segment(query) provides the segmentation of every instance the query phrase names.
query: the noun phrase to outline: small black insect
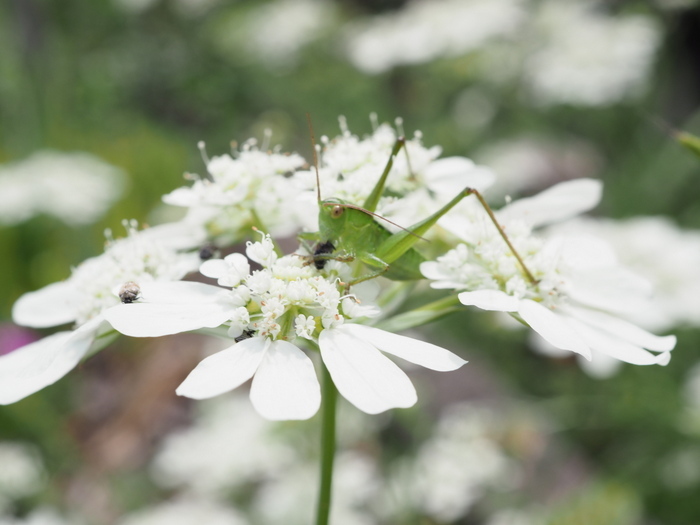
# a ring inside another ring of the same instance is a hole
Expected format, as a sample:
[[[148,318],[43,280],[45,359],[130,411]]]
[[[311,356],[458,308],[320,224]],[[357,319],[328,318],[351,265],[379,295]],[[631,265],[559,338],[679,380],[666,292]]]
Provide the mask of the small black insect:
[[[246,329],[248,330],[244,330],[242,334],[235,338],[234,339],[235,342],[238,343],[246,339],[252,338],[255,334],[255,330],[250,330]]]
[[[137,299],[140,292],[140,288],[138,284],[132,281],[128,281],[122,285],[119,291],[118,295],[122,303],[126,304],[133,303]]]
[[[199,258],[204,261],[208,260],[214,257],[218,254],[218,248],[213,244],[210,243],[205,245],[200,249],[199,254]]]
[[[313,256],[314,264],[317,270],[321,270],[324,268],[326,263],[329,259],[329,257],[320,257],[332,254],[335,249],[334,245],[330,241],[326,241],[326,242],[318,244],[315,249]]]

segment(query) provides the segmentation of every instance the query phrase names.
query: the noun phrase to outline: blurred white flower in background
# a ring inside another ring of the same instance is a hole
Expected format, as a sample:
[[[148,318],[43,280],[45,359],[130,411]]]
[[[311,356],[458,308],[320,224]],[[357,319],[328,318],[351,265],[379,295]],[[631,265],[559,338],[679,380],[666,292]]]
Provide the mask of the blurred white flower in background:
[[[21,518],[9,517],[4,517],[0,516],[0,525],[81,525],[86,522],[80,518],[75,516],[65,517],[61,516],[56,510],[48,507],[40,507],[35,509],[27,515]]]
[[[389,484],[400,488],[403,505],[417,508],[421,513],[442,523],[453,522],[468,514],[473,505],[480,501],[489,490],[508,490],[518,485],[519,477],[517,463],[509,458],[496,438],[503,421],[493,410],[476,406],[470,402],[450,406],[441,417],[429,439],[423,443],[414,458],[403,460],[393,472]],[[388,493],[397,492],[389,488]]]
[[[634,321],[651,330],[662,331],[681,326],[700,326],[700,231],[681,229],[668,218],[644,216],[620,220],[586,218],[578,219],[569,223],[552,227],[552,233],[562,235],[577,233],[595,235],[607,241],[614,247],[615,253],[620,262],[648,280],[653,287],[654,308],[650,310],[639,310],[634,317]]]
[[[286,469],[277,469],[274,476],[267,480],[260,488],[253,501],[252,514],[267,525],[305,525],[313,522],[313,508],[307,503],[316,497],[317,489],[318,467],[312,462],[298,464]],[[365,455],[354,451],[338,452],[335,462],[330,522],[339,525],[373,525],[379,523],[366,508],[381,485],[377,477],[377,468],[372,459]]]
[[[321,0],[277,0],[260,4],[247,15],[245,26],[245,49],[252,56],[261,61],[272,70],[285,71],[293,68],[303,47],[317,39],[335,20],[335,11],[333,3]]]
[[[10,508],[15,500],[33,495],[44,487],[45,474],[42,460],[37,450],[25,443],[1,441],[0,446],[0,513]]]
[[[534,20],[536,46],[523,62],[525,79],[536,102],[543,105],[564,104],[591,106],[611,104],[641,93],[648,78],[661,37],[660,31],[653,19],[642,15],[613,16],[605,14],[602,5],[593,2],[564,0],[550,0],[541,4]]]
[[[491,202],[508,195],[520,195],[535,190],[540,190],[563,180],[593,176],[599,172],[601,163],[600,157],[591,145],[578,141],[565,142],[532,138],[519,138],[516,139],[493,143],[474,154],[475,160],[489,167],[495,175],[494,184],[488,188],[488,197]]]
[[[116,525],[192,525],[196,524],[203,525],[247,525],[249,522],[230,506],[219,502],[210,501],[200,498],[183,498],[170,501],[132,513],[118,521]]]
[[[44,214],[58,219],[71,226],[91,224],[98,220],[121,195],[125,186],[125,177],[122,171],[87,153],[73,153],[53,151],[40,151],[23,160],[0,166],[0,194],[4,198],[0,210],[0,225],[13,225],[27,220],[37,215]]]
[[[207,496],[220,497],[241,486],[267,479],[276,471],[284,472],[297,458],[298,450],[275,434],[275,427],[257,413],[243,394],[238,392],[198,404],[195,422],[191,427],[171,433],[163,442],[151,465],[152,476],[160,486],[168,489],[183,488],[192,493]]]
[[[424,63],[443,57],[454,57],[470,52],[484,45],[492,38],[513,32],[524,19],[526,8],[522,0],[414,0],[401,10],[374,17],[348,26],[345,41],[345,50],[349,60],[361,71],[371,74],[380,73],[399,65]]]
[[[273,0],[253,3],[242,9],[221,10],[211,33],[214,44],[223,58],[231,61],[236,64],[250,64],[261,65],[273,73],[282,75],[290,73],[298,64],[300,56],[305,47],[332,31],[335,25],[337,7],[335,3],[322,0]]]
[[[695,363],[687,372],[681,393],[682,394],[683,410],[679,419],[678,424],[681,431],[688,434],[696,436],[700,436],[700,363]]]
[[[524,82],[534,102],[540,105],[567,104],[589,106],[612,104],[643,93],[661,40],[660,28],[651,17],[640,14],[617,16],[607,12],[604,3],[575,0],[549,0],[541,2],[518,0],[414,0],[401,9],[348,24],[344,44],[346,56],[355,67],[367,74],[377,74],[397,66],[420,64],[443,58],[459,57],[474,51],[480,52],[468,70],[498,85]]]
[[[543,523],[546,523],[546,518],[539,513],[535,511],[519,509],[505,509],[496,511],[483,525],[535,525]]]

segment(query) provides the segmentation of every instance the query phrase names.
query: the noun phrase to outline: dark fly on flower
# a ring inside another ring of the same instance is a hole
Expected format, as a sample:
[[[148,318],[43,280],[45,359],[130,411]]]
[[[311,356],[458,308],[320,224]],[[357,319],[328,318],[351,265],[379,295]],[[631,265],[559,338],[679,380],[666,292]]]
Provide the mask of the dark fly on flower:
[[[315,248],[313,255],[313,260],[315,267],[319,270],[323,270],[328,259],[323,256],[328,256],[335,251],[335,246],[329,241],[325,241],[327,242],[318,243]]]
[[[238,343],[244,340],[251,338],[255,335],[255,331],[253,330],[245,329],[242,334],[235,338],[234,339],[235,342]]]
[[[140,292],[140,288],[138,284],[132,281],[128,281],[122,285],[118,293],[118,295],[122,303],[126,304],[133,303],[138,297]]]
[[[205,261],[218,256],[219,252],[217,246],[212,243],[208,243],[201,248],[198,255],[201,260]]]

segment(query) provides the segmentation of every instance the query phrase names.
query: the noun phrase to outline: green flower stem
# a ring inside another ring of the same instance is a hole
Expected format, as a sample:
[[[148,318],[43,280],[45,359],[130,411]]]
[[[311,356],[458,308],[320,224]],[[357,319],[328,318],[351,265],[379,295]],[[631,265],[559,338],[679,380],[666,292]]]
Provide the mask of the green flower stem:
[[[319,493],[317,507],[316,525],[328,525],[331,506],[331,494],[336,440],[335,436],[336,430],[336,409],[338,392],[324,363],[322,365],[322,393],[321,424],[321,463]]]
[[[420,307],[380,321],[376,326],[384,330],[392,332],[399,332],[408,329],[426,324],[439,319],[449,314],[463,309],[456,294],[451,294],[447,296]]]

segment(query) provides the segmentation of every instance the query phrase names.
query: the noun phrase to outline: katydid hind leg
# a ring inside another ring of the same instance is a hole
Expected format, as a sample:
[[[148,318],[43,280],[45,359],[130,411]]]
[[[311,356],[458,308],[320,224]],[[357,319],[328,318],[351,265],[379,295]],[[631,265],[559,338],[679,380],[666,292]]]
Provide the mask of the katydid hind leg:
[[[524,275],[532,284],[536,284],[537,280],[529,270],[520,255],[510,241],[503,228],[498,221],[494,213],[479,191],[473,188],[467,187],[440,209],[427,218],[402,231],[396,233],[387,238],[377,249],[376,256],[390,264],[397,260],[412,248],[422,235],[437,223],[439,219],[452,209],[463,199],[471,195],[475,196],[486,212],[501,236],[520,265]]]

